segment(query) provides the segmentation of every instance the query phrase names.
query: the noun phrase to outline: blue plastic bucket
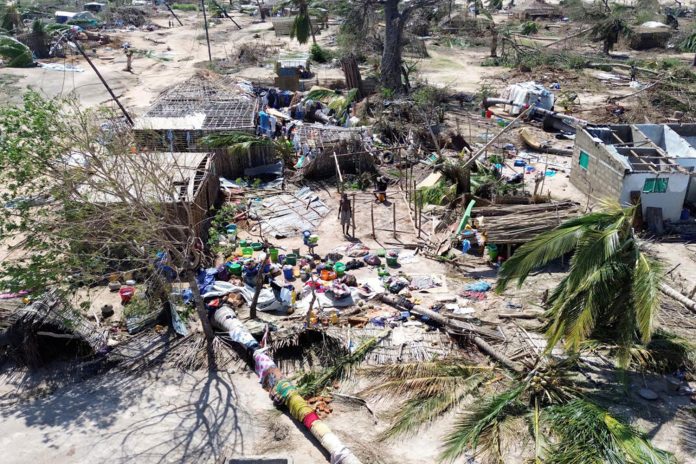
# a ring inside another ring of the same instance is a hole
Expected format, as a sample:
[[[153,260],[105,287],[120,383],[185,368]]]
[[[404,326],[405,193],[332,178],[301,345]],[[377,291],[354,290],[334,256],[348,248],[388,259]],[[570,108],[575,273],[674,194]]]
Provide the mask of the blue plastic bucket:
[[[286,280],[292,280],[293,278],[293,266],[291,266],[287,265],[283,267],[283,271],[284,277]]]

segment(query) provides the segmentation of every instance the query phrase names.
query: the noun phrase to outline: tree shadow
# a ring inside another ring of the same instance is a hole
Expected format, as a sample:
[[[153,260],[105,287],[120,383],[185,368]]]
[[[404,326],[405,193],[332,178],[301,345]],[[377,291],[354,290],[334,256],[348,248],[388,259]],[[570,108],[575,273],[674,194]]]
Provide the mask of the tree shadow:
[[[244,452],[244,438],[241,424],[245,421],[240,418],[240,410],[235,406],[238,396],[233,384],[217,372],[208,371],[206,376],[196,380],[185,404],[166,408],[152,416],[138,420],[123,430],[114,432],[109,438],[120,436],[121,447],[125,450],[136,448],[132,443],[143,443],[143,435],[164,438],[152,440],[149,446],[121,457],[117,462],[154,462],[158,463],[173,462],[216,462],[230,449]],[[164,424],[164,432],[160,430]]]
[[[105,374],[63,387],[31,401],[22,401],[0,408],[0,418],[20,420],[30,429],[40,430],[43,445],[56,449],[66,443],[73,443],[76,436],[81,436],[77,446],[90,456],[117,450],[108,458],[112,462],[146,462],[150,463],[181,462],[215,462],[229,449],[243,451],[245,445],[242,427],[253,423],[251,418],[237,407],[238,397],[237,391],[226,373],[210,372],[182,373],[160,365],[144,372],[134,373],[113,369]]]

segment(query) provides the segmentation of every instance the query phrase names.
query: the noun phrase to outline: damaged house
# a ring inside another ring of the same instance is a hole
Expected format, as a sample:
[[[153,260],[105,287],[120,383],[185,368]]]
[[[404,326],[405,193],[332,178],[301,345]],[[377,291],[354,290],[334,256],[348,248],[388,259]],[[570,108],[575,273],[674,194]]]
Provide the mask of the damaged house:
[[[217,203],[219,191],[219,177],[216,172],[215,153],[166,152],[136,154],[138,160],[122,161],[117,157],[113,157],[113,172],[121,185],[115,189],[109,185],[111,178],[103,182],[97,181],[86,185],[82,195],[89,203],[106,207],[123,201],[123,197],[130,195],[144,200],[154,205],[167,216],[166,222],[174,227],[181,225],[193,228],[195,233],[203,242],[207,241],[209,224],[208,218],[211,210]],[[127,194],[111,194],[112,191],[127,192]],[[139,171],[142,175],[133,175]]]
[[[347,128],[317,124],[303,124],[295,127],[293,142],[295,149],[302,154],[296,166],[298,172],[302,177],[318,179],[327,178],[336,175],[340,178],[342,174],[349,173],[355,174],[375,172],[375,158],[373,154],[377,151],[373,146],[369,129],[363,127],[355,128]]]
[[[596,199],[606,198],[616,200],[623,204],[634,204],[641,201],[643,217],[650,223],[659,227],[663,220],[678,221],[689,198],[694,198],[693,167],[696,162],[692,145],[669,126],[653,125],[614,125],[602,127],[590,127],[579,129],[576,135],[570,178],[571,182],[584,193]],[[691,128],[678,129],[683,133],[690,132]],[[696,136],[696,125],[693,131]]]
[[[251,86],[220,77],[199,73],[191,78],[164,91],[146,113],[135,120],[134,131],[136,142],[140,148],[158,152],[194,152],[209,151],[202,140],[204,136],[234,132],[254,134],[256,130],[256,117],[259,107],[259,100],[252,92]],[[245,169],[270,164],[276,161],[275,151],[268,147],[256,146],[249,150],[246,156],[231,156],[224,150],[216,150],[216,163],[219,174],[231,178],[240,177]]]

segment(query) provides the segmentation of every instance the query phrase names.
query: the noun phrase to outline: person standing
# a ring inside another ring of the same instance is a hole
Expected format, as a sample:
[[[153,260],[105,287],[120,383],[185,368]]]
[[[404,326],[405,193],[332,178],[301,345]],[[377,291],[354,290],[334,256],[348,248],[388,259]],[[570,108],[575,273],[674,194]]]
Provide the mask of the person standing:
[[[344,236],[350,236],[350,228],[352,216],[352,207],[351,202],[348,197],[346,193],[343,193],[340,200],[339,207],[338,215],[342,228]]]
[[[132,70],[132,65],[133,51],[128,43],[127,43],[123,45],[124,51],[126,58],[126,68],[123,70],[130,73],[134,72]]]

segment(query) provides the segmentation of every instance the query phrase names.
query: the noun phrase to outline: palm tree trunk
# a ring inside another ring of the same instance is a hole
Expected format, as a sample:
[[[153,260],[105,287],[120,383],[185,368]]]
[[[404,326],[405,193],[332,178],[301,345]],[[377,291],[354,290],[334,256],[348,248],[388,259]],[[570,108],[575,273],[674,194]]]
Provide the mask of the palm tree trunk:
[[[679,302],[692,312],[696,313],[696,301],[692,300],[684,295],[680,292],[664,283],[661,283],[660,289],[663,293],[669,296]]]

